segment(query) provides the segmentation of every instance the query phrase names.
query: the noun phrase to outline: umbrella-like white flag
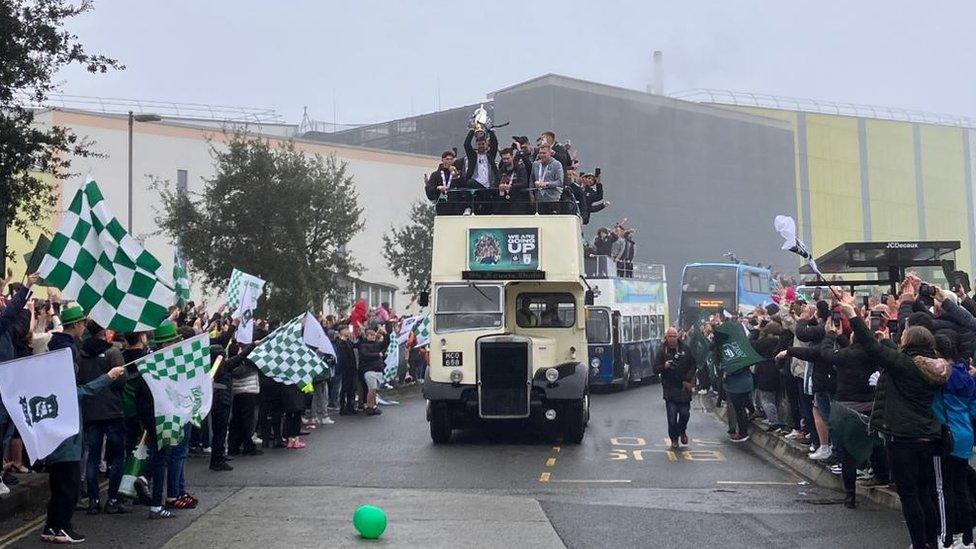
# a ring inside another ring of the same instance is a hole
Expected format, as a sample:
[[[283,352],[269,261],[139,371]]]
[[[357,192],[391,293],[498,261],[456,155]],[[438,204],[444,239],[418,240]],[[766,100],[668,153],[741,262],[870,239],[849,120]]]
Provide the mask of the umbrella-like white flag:
[[[781,249],[790,251],[806,259],[812,270],[822,279],[823,277],[808,247],[797,237],[796,222],[791,216],[777,215],[774,220],[774,229],[785,239]]]

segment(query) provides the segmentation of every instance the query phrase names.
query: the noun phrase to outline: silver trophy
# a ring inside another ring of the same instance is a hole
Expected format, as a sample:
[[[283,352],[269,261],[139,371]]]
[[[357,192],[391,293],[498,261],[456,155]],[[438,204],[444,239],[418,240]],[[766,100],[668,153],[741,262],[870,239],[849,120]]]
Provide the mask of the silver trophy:
[[[469,124],[470,128],[473,129],[477,138],[482,138],[486,135],[486,131],[492,128],[490,116],[482,103],[474,112],[471,117]]]

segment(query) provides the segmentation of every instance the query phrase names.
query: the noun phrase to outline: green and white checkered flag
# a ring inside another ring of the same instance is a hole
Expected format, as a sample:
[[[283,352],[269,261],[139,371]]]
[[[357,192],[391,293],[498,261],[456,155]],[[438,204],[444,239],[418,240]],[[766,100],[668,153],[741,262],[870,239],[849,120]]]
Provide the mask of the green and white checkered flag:
[[[226,293],[226,299],[228,310],[233,311],[237,310],[240,305],[241,299],[244,294],[245,285],[250,285],[252,289],[252,296],[255,304],[263,291],[265,281],[255,276],[239,270],[235,268],[232,272],[228,285]]]
[[[391,383],[397,379],[399,373],[400,359],[400,345],[398,338],[390,338],[390,342],[387,349],[387,355],[385,359],[384,376],[384,382]]]
[[[202,334],[190,339],[171,345],[153,353],[137,362],[137,367],[150,389],[153,397],[158,448],[179,444],[182,438],[185,425],[191,423],[198,426],[210,411],[213,391],[212,379],[209,375],[210,359],[209,334]]]
[[[190,300],[190,287],[191,283],[188,274],[188,269],[180,251],[178,244],[174,249],[174,259],[173,276],[175,284],[175,290],[179,306],[182,307]]]
[[[322,372],[326,365],[316,352],[308,347],[303,340],[303,324],[307,317],[309,322],[316,322],[314,316],[307,312],[301,314],[272,332],[248,356],[264,374],[283,384],[304,386],[311,383],[313,379]]]
[[[419,347],[429,345],[430,341],[430,316],[423,316],[419,321],[414,324],[413,328],[413,332],[416,338],[414,346]]]
[[[90,180],[75,195],[38,270],[45,282],[60,289],[65,299],[77,301],[90,317],[102,326],[120,332],[150,331],[158,327],[168,316],[168,308],[177,302],[172,282],[159,261],[125,230],[112,214],[95,181]]]

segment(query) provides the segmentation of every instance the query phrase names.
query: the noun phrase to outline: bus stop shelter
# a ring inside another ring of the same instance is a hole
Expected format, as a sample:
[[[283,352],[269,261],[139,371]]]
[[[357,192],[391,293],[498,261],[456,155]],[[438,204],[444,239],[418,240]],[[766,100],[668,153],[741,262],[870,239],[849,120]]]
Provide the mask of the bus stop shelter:
[[[818,280],[803,283],[810,286],[826,286],[831,285],[848,287],[853,291],[858,286],[889,286],[892,293],[897,294],[896,284],[903,280],[907,272],[922,267],[940,268],[945,275],[947,281],[953,282],[957,276],[955,268],[955,253],[961,246],[960,241],[891,241],[887,242],[851,242],[845,243],[816,259],[817,265],[826,278],[831,278],[831,274],[844,277],[842,281]],[[800,268],[800,275],[815,275],[814,271],[807,264]],[[877,279],[862,278],[858,279],[856,275],[865,276],[870,273],[875,274]]]

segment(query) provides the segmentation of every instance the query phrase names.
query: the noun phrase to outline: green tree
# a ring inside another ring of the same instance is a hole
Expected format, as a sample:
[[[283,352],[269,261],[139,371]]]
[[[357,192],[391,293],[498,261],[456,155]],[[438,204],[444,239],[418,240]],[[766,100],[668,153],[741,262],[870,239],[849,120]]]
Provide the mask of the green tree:
[[[240,133],[227,135],[227,146],[214,145],[215,177],[205,180],[202,192],[185,194],[173,191],[166,182],[157,182],[163,205],[157,221],[162,231],[181,243],[183,253],[192,270],[203,275],[205,285],[222,293],[234,267],[267,280],[262,314],[273,320],[285,320],[308,308],[317,312],[324,298],[341,302],[345,278],[360,268],[345,250],[350,238],[362,229],[361,212],[353,179],[346,172],[346,165],[333,157],[309,156],[297,150],[291,142],[276,148],[267,141]]]
[[[57,126],[42,128],[34,125],[35,111],[29,106],[43,104],[51,93],[57,91],[58,85],[53,79],[58,71],[69,65],[78,64],[93,73],[104,73],[110,69],[124,69],[117,61],[104,56],[88,54],[76,36],[63,28],[68,20],[92,9],[90,1],[70,2],[62,0],[0,0],[0,272],[9,254],[6,248],[6,234],[8,226],[25,236],[47,218],[57,201],[56,186],[69,173],[71,156],[90,157],[89,144],[66,128]]]
[[[400,228],[392,226],[383,237],[384,242],[383,255],[393,272],[407,281],[407,291],[416,299],[419,293],[429,290],[431,273],[434,215],[434,205],[420,198],[411,205],[411,222]]]

